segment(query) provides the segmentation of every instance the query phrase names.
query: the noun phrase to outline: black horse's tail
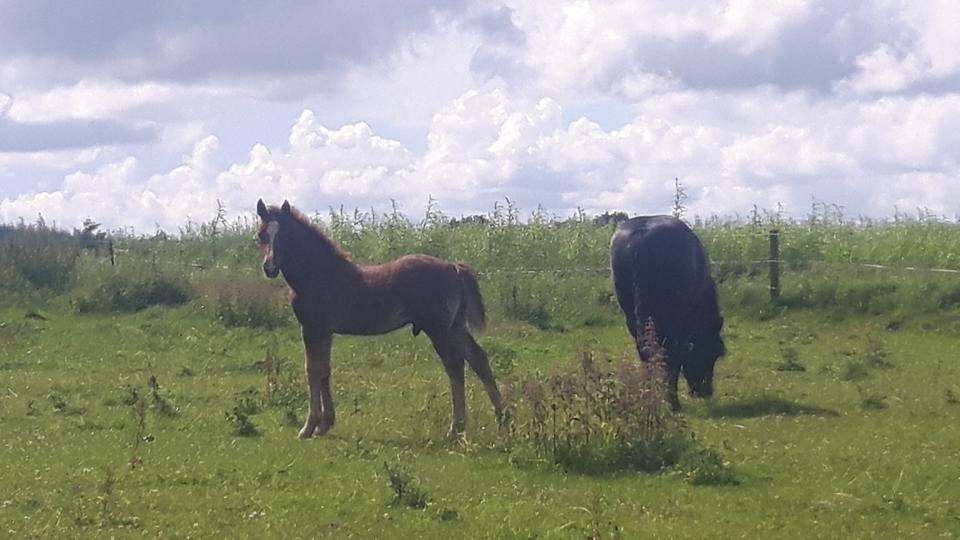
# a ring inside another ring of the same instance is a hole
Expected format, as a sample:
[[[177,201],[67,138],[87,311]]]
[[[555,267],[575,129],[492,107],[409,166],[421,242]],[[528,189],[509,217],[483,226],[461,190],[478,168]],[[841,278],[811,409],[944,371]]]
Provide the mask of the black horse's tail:
[[[486,328],[486,316],[484,303],[475,271],[465,263],[455,263],[460,279],[461,300],[459,316],[463,316],[466,324],[473,335],[480,335]]]
[[[633,285],[633,298],[632,331],[637,351],[640,356],[641,360],[645,362],[649,360],[651,355],[650,345],[647,334],[648,330],[647,326],[648,324],[655,329],[654,321],[648,313],[640,285],[635,274]]]

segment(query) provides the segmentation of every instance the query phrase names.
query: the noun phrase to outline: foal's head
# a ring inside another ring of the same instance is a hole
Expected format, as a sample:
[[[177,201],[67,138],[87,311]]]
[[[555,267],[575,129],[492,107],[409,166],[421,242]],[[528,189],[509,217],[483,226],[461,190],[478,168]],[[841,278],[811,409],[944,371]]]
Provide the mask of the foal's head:
[[[257,212],[261,220],[257,236],[258,243],[263,256],[263,271],[268,278],[277,278],[284,262],[284,248],[289,235],[285,233],[289,230],[292,219],[291,205],[285,200],[280,208],[274,207],[268,208],[260,198],[257,204]]]

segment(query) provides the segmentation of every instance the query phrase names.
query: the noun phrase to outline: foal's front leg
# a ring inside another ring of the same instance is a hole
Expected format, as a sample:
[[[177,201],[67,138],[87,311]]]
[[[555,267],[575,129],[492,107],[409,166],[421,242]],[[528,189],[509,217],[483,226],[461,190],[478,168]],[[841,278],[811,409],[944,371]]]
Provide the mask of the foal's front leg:
[[[303,427],[299,433],[299,437],[303,439],[310,438],[317,429],[321,436],[331,429],[335,422],[335,413],[333,400],[330,388],[330,356],[333,337],[330,333],[303,327],[303,339],[305,351],[305,371],[309,389],[309,412]]]

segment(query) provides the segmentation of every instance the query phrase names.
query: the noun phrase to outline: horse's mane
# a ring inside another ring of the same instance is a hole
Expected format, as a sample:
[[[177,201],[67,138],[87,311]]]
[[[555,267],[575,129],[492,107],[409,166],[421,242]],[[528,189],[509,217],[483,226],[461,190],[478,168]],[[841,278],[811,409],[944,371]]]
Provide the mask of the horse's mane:
[[[291,207],[289,216],[300,225],[299,231],[309,239],[320,244],[334,255],[339,256],[350,261],[352,257],[350,253],[342,248],[335,242],[326,236],[318,226],[306,215],[298,209]],[[271,208],[274,210],[279,214],[279,209]]]

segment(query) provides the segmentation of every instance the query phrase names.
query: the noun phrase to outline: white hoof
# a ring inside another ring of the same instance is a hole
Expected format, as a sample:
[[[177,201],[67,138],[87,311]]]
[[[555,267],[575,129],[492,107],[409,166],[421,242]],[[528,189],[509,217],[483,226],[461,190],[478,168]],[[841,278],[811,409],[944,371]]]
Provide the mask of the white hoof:
[[[309,426],[305,426],[299,431],[298,436],[299,439],[308,439],[312,437],[315,427],[311,425]]]
[[[322,417],[317,419],[308,419],[298,435],[299,439],[308,439],[315,435],[323,435],[329,431],[333,426],[334,422],[327,418]]]

